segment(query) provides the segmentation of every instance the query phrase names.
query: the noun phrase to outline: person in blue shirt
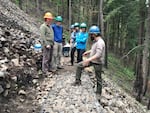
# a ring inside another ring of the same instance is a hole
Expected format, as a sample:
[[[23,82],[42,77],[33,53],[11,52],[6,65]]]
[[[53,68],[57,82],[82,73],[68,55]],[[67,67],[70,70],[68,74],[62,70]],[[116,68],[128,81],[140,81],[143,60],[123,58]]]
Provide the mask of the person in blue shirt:
[[[77,34],[76,38],[76,42],[77,56],[77,63],[82,62],[80,61],[84,61],[83,60],[82,56],[83,54],[86,50],[86,42],[88,38],[88,33],[86,31],[87,25],[85,23],[81,23],[80,27],[81,31]]]
[[[79,23],[77,21],[74,25],[74,30],[71,35],[72,35],[71,38],[71,56],[70,54],[71,58],[71,64],[73,67],[74,63],[74,59],[76,50],[76,37],[79,32]]]
[[[61,60],[62,52],[62,48],[63,34],[63,26],[61,25],[62,21],[63,20],[61,16],[57,16],[55,19],[56,22],[52,25],[52,26],[54,33],[54,40],[53,55],[52,61],[53,63],[53,68],[57,70],[58,69],[62,69],[63,67],[61,65]]]

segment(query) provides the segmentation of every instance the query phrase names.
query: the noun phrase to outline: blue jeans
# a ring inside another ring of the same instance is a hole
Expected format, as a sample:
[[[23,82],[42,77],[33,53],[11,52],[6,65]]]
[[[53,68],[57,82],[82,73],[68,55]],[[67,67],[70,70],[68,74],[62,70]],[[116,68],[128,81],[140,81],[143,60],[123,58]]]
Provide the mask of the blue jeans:
[[[83,62],[83,57],[82,56],[85,51],[85,49],[77,49],[77,63],[81,62],[82,60]]]

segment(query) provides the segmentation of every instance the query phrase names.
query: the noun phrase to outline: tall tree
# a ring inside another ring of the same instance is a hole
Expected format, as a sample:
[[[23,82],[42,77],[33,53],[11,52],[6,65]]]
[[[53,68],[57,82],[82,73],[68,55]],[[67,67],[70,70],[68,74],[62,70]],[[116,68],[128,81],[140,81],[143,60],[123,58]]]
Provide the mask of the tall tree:
[[[149,68],[150,64],[149,65],[150,61],[149,63],[150,55],[150,48],[149,50],[150,46],[149,47],[150,43],[150,5],[148,4],[150,4],[149,0],[147,5],[148,9],[148,15],[146,21],[146,31],[144,43],[143,58],[143,63],[142,61],[143,67],[142,65],[143,69],[143,72],[142,70],[143,73],[142,72],[143,77],[143,94],[147,93],[146,92],[148,81],[148,79],[150,67]]]
[[[143,70],[142,60],[143,58],[142,49],[140,49],[137,55],[136,64],[135,68],[136,66],[135,72],[136,78],[134,83],[134,87],[136,94],[137,92],[136,99],[139,101],[141,101],[141,99],[143,91],[143,83],[142,68]],[[139,10],[140,22],[139,31],[138,42],[138,46],[139,46],[143,44],[144,35],[145,35],[144,31],[145,19],[145,0],[140,0],[139,3],[140,8]]]
[[[103,0],[99,0],[99,13],[100,19],[99,17],[100,23],[101,32],[102,36],[104,39],[105,40],[106,45],[105,56],[105,66],[107,69],[107,37],[106,37],[104,38],[104,21],[103,16]]]
[[[24,0],[18,0],[18,2],[20,9],[23,9],[22,5],[22,1]]]
[[[69,11],[68,9],[69,13],[69,26],[71,25],[72,19],[72,15],[71,17],[72,13],[72,7],[71,9],[72,4],[71,0],[68,0],[69,6]]]
[[[42,0],[36,0],[36,7],[37,15],[40,16],[41,14],[42,4]]]
[[[100,18],[100,25],[102,37],[104,37],[104,27],[103,14],[103,0],[100,0],[99,4],[99,8]]]

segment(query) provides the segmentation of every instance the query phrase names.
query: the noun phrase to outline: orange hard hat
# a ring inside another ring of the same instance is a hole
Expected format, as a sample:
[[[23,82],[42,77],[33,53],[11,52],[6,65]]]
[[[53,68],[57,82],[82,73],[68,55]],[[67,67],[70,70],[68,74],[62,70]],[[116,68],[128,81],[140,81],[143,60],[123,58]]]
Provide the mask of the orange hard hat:
[[[46,18],[53,19],[53,15],[49,12],[47,12],[46,14],[45,12],[44,18]]]

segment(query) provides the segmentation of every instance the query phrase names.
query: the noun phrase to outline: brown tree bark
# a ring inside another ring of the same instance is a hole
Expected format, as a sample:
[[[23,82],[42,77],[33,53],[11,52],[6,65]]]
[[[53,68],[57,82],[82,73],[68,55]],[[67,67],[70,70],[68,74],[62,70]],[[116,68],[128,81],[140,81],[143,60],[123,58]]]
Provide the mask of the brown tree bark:
[[[40,15],[40,10],[42,6],[41,3],[43,2],[40,0],[36,0],[36,7],[37,15],[40,16],[41,14]]]
[[[142,50],[140,50],[137,55],[135,70],[136,79],[134,83],[134,89],[135,93],[137,93],[136,98],[138,101],[142,101],[141,100],[143,89],[143,83],[142,68],[143,68],[142,65],[142,61],[143,57]],[[145,9],[142,7],[145,7],[145,0],[140,0],[139,4],[140,8],[139,12],[140,18],[140,22],[139,31],[138,35],[139,33],[138,40],[138,45],[142,45],[143,43],[144,33],[145,17]]]
[[[150,7],[149,9],[150,6],[148,5],[148,16],[146,20],[146,33],[144,43],[143,58],[143,74],[142,72],[143,78],[143,96],[146,92],[146,88],[148,83],[148,72],[150,67],[149,64],[149,60],[150,54],[149,56],[150,52],[149,48],[150,42]]]
[[[19,1],[19,5],[20,9],[23,9],[22,5],[22,1],[24,0],[19,0],[18,3]]]

